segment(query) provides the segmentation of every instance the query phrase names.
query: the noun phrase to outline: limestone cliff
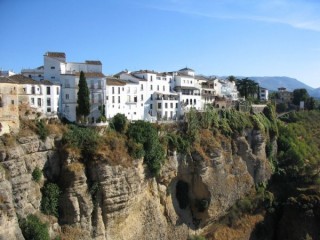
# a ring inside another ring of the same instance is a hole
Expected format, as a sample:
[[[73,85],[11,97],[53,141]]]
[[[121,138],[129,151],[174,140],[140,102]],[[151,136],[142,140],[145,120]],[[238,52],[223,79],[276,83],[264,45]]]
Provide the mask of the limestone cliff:
[[[18,225],[17,216],[25,217],[28,213],[40,213],[41,189],[43,182],[37,183],[32,180],[31,173],[37,166],[44,171],[45,178],[58,183],[62,190],[60,201],[59,216],[58,222],[62,229],[79,229],[80,235],[73,234],[74,239],[181,239],[185,239],[196,231],[201,234],[202,229],[226,214],[229,208],[240,198],[246,195],[256,183],[267,181],[271,174],[271,169],[265,153],[266,138],[258,131],[248,130],[242,135],[234,139],[222,138],[203,152],[199,151],[194,151],[184,154],[171,153],[167,159],[158,178],[150,178],[141,158],[137,159],[129,166],[123,166],[111,164],[103,157],[95,159],[82,159],[78,156],[63,152],[59,148],[59,139],[49,138],[43,143],[37,136],[23,137],[17,138],[17,142],[9,146],[2,144],[0,148],[0,161],[3,168],[0,172],[0,239],[10,235],[10,239],[23,239]],[[59,233],[59,228],[55,224],[52,229]]]

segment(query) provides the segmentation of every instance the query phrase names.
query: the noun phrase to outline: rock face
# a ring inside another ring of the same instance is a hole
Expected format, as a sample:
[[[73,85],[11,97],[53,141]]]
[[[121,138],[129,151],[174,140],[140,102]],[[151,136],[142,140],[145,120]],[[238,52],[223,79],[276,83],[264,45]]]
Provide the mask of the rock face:
[[[0,216],[0,237],[9,235],[14,239],[22,239],[21,231],[18,226],[16,214],[23,217],[30,213],[39,212],[41,197],[41,184],[33,182],[31,174],[36,166],[44,170],[46,178],[57,181],[63,192],[60,199],[59,220],[60,226],[67,226],[81,231],[81,239],[162,239],[185,239],[196,230],[199,234],[204,227],[224,215],[235,202],[249,192],[254,184],[267,180],[271,174],[271,169],[265,155],[265,139],[261,133],[254,131],[247,131],[245,135],[233,140],[226,140],[221,142],[214,148],[208,149],[206,153],[209,157],[205,159],[199,152],[195,151],[189,154],[181,155],[174,152],[167,160],[158,178],[150,178],[143,164],[142,159],[136,160],[128,167],[109,165],[107,159],[86,159],[82,161],[76,157],[65,154],[60,154],[51,137],[44,144],[37,137],[21,138],[15,146],[9,148],[4,146],[0,147],[0,162],[9,174],[8,178],[0,177],[0,206],[6,209]]]
[[[7,210],[1,214],[0,218],[2,218],[0,226],[0,239],[23,239],[21,232],[18,226],[17,215],[22,218],[26,217],[29,214],[39,212],[41,197],[41,190],[42,183],[37,183],[32,180],[32,173],[35,168],[38,167],[46,172],[50,172],[51,176],[59,175],[59,159],[56,152],[54,144],[54,139],[49,138],[44,142],[40,141],[37,136],[31,136],[29,137],[23,137],[19,138],[17,143],[12,143],[12,145],[5,147],[1,141],[0,148],[0,163],[7,174],[5,179],[3,174],[1,174],[0,183],[0,199],[3,199],[4,206]],[[12,221],[9,228],[9,220]],[[12,238],[8,238],[7,236],[12,236]]]

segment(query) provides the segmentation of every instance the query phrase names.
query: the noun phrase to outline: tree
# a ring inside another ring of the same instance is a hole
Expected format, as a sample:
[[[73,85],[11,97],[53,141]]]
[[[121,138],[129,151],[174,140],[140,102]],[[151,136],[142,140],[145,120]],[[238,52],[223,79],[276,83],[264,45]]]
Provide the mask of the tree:
[[[77,103],[78,105],[76,109],[76,113],[78,117],[82,118],[86,118],[90,113],[90,101],[89,96],[90,92],[88,87],[87,84],[85,76],[82,70],[80,73],[79,83],[78,86],[79,87],[78,92],[78,96]]]
[[[254,97],[255,97],[256,94],[258,94],[259,86],[256,82],[250,79],[246,78],[239,80],[237,80],[236,85],[239,92],[241,96],[245,97],[247,99],[249,96]]]
[[[235,79],[237,78],[232,75],[230,75],[227,79],[231,82],[236,82],[237,79]]]
[[[127,129],[128,121],[125,115],[119,113],[115,115],[112,119],[111,124],[112,122],[112,126],[117,132],[121,133],[125,133],[126,129]]]
[[[311,97],[307,99],[305,104],[305,108],[308,110],[312,110],[316,109],[316,102],[314,98],[312,97]]]
[[[302,101],[306,102],[306,101],[309,97],[309,95],[306,89],[302,88],[303,89],[295,89],[293,92],[293,104],[298,105],[300,105],[301,100]]]

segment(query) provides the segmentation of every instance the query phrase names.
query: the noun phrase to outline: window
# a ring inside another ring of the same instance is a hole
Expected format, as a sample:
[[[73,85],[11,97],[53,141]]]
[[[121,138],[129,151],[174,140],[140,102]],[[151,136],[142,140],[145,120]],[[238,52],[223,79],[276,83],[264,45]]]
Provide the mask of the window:
[[[153,90],[153,85],[150,85],[150,90]]]
[[[153,76],[150,76],[150,81],[153,81]]]
[[[114,87],[112,87],[112,94],[114,94]]]
[[[31,78],[32,78],[32,75],[29,74],[28,77]]]
[[[150,104],[150,109],[154,108],[153,107],[153,104]]]
[[[176,103],[176,108],[178,108],[178,103]]]
[[[163,86],[163,91],[165,91],[165,86]]]
[[[159,85],[157,85],[157,91],[159,91]]]
[[[38,77],[41,77],[41,74],[39,74]]]
[[[32,94],[35,94],[35,88],[36,87],[32,86],[31,91]]]
[[[55,67],[53,66],[51,66],[51,69],[55,69]]]
[[[66,100],[69,100],[69,94],[66,94],[65,97]]]
[[[50,87],[47,87],[46,90],[47,95],[50,95],[51,94],[50,89]]]
[[[118,94],[120,94],[120,87],[118,87]]]
[[[47,98],[47,106],[51,106],[51,99],[49,98]]]
[[[194,99],[194,105],[196,105],[196,99]]]
[[[153,100],[153,95],[151,93],[150,99]]]
[[[47,110],[47,112],[51,112],[51,107],[48,107]]]
[[[37,101],[38,106],[40,107],[42,105],[41,102],[41,98],[38,98]]]
[[[162,105],[161,107],[161,103],[158,103],[158,109],[161,109]]]
[[[34,105],[34,98],[31,98],[31,104]]]
[[[143,101],[143,94],[141,94],[141,101]]]
[[[64,111],[64,112],[69,113],[69,107],[70,106],[66,105]]]
[[[70,88],[70,84],[68,79],[66,79],[65,83],[65,87],[68,88]]]
[[[115,103],[115,98],[116,97],[112,96],[112,103]]]
[[[143,90],[143,84],[140,85],[141,90]]]
[[[14,105],[14,100],[11,100],[11,104]]]
[[[134,101],[136,104],[137,100],[137,96],[134,96]]]
[[[168,108],[168,103],[165,103],[165,108]]]
[[[173,103],[170,103],[170,108],[173,108]]]
[[[120,96],[118,96],[118,103],[120,103]],[[119,89],[120,89],[120,88],[119,87]]]

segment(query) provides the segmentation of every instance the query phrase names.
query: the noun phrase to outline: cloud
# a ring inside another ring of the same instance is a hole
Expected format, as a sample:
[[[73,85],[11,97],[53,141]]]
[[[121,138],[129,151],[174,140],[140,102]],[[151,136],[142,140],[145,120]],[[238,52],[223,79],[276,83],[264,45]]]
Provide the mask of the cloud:
[[[320,32],[320,18],[318,13],[320,10],[320,2],[309,0],[310,1],[300,0],[263,0],[259,1],[253,0],[205,0],[201,1],[191,0],[169,0],[161,2],[161,5],[152,5],[148,7],[163,11],[175,12],[188,15],[208,18],[219,19],[249,20],[279,24],[284,24],[298,29],[302,29]]]

